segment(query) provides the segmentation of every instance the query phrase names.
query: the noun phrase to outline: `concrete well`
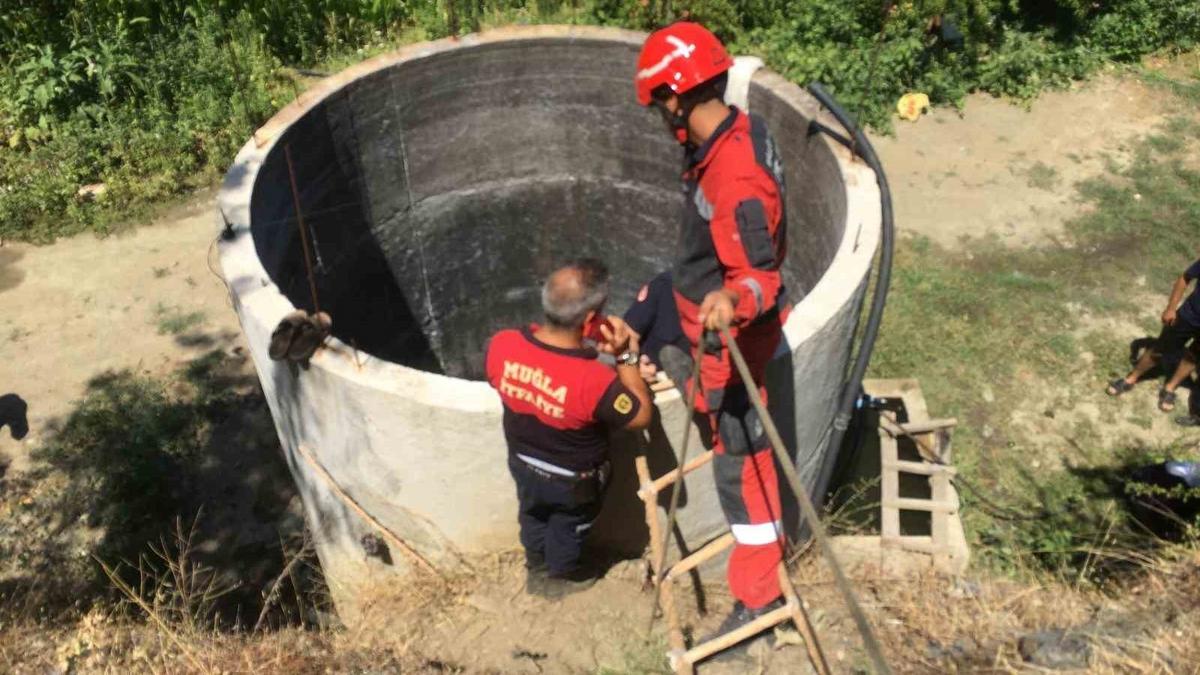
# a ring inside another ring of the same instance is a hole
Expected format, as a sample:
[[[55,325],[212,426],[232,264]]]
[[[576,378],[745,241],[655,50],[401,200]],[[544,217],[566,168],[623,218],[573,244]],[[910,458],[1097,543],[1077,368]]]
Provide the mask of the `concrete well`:
[[[680,209],[679,152],[655,114],[635,105],[631,78],[642,34],[579,26],[515,28],[407,47],[326,78],[271,119],[239,153],[219,195],[220,212],[235,236],[219,246],[223,269],[339,610],[352,611],[361,585],[411,570],[411,558],[398,546],[363,546],[382,525],[436,566],[451,567],[466,555],[517,547],[515,493],[506,469],[499,399],[481,378],[484,341],[494,330],[538,319],[540,279],[565,258],[589,254],[606,260],[615,273],[611,311],[622,312],[642,283],[671,263]],[[794,307],[769,382],[773,412],[797,458],[801,474],[818,495],[817,478],[880,228],[879,189],[870,169],[809,125],[813,119],[840,130],[805,91],[770,72],[758,71],[750,84],[749,107],[766,118],[779,144],[786,170],[790,252],[784,276]],[[290,148],[304,220],[313,245],[318,302],[334,319],[334,337],[306,371],[267,358],[268,335],[282,316],[297,307],[312,308],[284,148]],[[636,556],[647,542],[632,469],[633,438],[619,434],[613,438],[617,475],[592,539],[599,547]],[[721,533],[724,525],[707,467],[688,477],[679,515],[683,537],[692,548]],[[684,429],[685,403],[671,391],[656,398],[661,418],[646,444],[655,476],[669,470]]]

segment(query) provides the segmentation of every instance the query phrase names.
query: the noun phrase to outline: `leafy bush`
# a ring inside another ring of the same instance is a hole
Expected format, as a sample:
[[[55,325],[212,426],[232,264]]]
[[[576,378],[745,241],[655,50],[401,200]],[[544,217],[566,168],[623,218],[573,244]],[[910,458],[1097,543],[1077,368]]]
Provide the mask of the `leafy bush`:
[[[934,102],[956,102],[974,89],[1024,99],[1087,74],[1106,59],[1129,60],[1170,45],[1186,48],[1200,43],[1200,4],[1163,0],[1048,0],[918,0],[885,6],[875,0],[416,0],[49,0],[0,5],[0,236],[42,241],[88,228],[104,232],[114,216],[127,217],[131,208],[212,180],[229,161],[252,127],[293,96],[296,86],[279,75],[281,65],[337,64],[395,40],[435,38],[501,22],[570,21],[648,29],[681,17],[704,21],[737,52],[761,54],[773,68],[801,83],[822,80],[863,123],[886,129],[898,97],[908,90],[925,91]],[[79,186],[104,181],[109,188],[102,199],[88,203],[75,197]]]
[[[0,77],[0,135],[6,142],[0,152],[0,236],[43,241],[91,227],[103,232],[110,218],[127,217],[131,208],[215,179],[256,125],[293,94],[279,74],[279,63],[245,15],[228,24],[212,14],[179,25],[174,33],[152,34],[138,44],[122,40],[126,53],[101,57],[117,43],[73,41],[59,54],[48,44],[29,51],[38,57],[15,64]],[[75,195],[81,185],[104,182],[109,189],[93,203]]]

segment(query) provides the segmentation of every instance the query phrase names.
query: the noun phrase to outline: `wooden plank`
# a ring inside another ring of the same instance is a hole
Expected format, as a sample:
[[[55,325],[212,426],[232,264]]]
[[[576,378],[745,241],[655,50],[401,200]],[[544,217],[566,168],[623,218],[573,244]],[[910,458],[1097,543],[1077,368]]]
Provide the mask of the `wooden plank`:
[[[818,675],[827,675],[831,672],[822,649],[816,636],[815,628],[812,624],[802,604],[787,572],[786,564],[781,562],[778,567],[778,572],[781,588],[784,594],[788,607],[792,610],[791,616],[805,643],[811,664]]]
[[[943,432],[933,432],[907,433],[892,419],[885,413],[880,415],[879,420],[880,427],[890,435],[897,437],[902,436],[908,436],[913,440],[921,457],[927,461],[935,463],[948,463],[945,452],[943,452],[941,440]],[[948,433],[943,434],[948,437]]]
[[[683,468],[683,473],[685,476],[708,463],[713,459],[713,451],[709,450],[687,462]],[[676,468],[659,477],[653,481],[652,485],[654,492],[660,492],[666,487],[675,482],[678,478],[680,471]]]
[[[889,472],[898,471],[929,476],[931,500],[891,499],[885,494],[881,504],[884,515],[894,509],[927,512],[931,513],[931,535],[927,537],[881,536],[880,548],[909,550],[930,555],[936,569],[951,571],[961,568],[969,554],[962,531],[959,499],[951,479],[957,474],[951,464],[953,460],[951,431],[957,422],[953,418],[931,419],[918,383],[914,380],[867,380],[863,382],[864,390],[874,396],[902,400],[909,421],[900,425],[892,413],[880,411],[881,437],[908,435],[925,462],[899,462],[890,466],[884,461],[883,472],[884,482]]]
[[[938,501],[922,499],[908,498],[895,498],[897,499],[883,500],[883,508],[936,513],[934,512],[955,513],[959,510],[959,505],[957,499],[950,501]]]
[[[660,605],[666,619],[668,630],[668,643],[673,653],[683,655],[686,651],[686,645],[674,601],[673,586],[670,579],[663,579],[658,588]],[[691,661],[686,669],[678,672],[691,673]],[[686,663],[686,658],[681,659]]]
[[[957,475],[957,471],[954,467],[941,464],[903,460],[899,460],[884,466],[905,473],[931,476],[942,474],[950,477]]]
[[[932,555],[950,555],[952,548],[937,545],[927,536],[906,536],[894,539],[880,539],[880,546],[884,549],[903,550]]]
[[[899,498],[899,474],[893,467],[898,461],[898,446],[895,438],[881,429],[879,433],[882,472],[881,479],[881,534],[885,537],[898,537],[900,533],[900,515],[897,509],[888,505]]]
[[[925,434],[955,427],[958,424],[956,418],[946,418],[927,420],[910,420],[911,421],[904,423],[898,423],[893,420],[890,420],[903,435],[910,435]]]
[[[699,645],[686,652],[682,657],[688,664],[693,664],[775,626],[791,618],[792,608],[786,605],[769,612],[738,628]]]
[[[674,579],[679,577],[702,564],[734,544],[734,539],[732,533],[727,533],[705,545],[700,549],[670,568],[667,575],[669,579]]]
[[[949,527],[951,514],[940,510],[932,512],[931,521],[931,535],[934,546],[933,556],[935,565],[940,569],[945,568],[949,561],[948,556],[950,538]],[[931,487],[931,496],[933,501],[941,503],[958,502],[957,497],[951,485],[949,475],[943,472],[930,475],[928,480]]]
[[[661,573],[657,566],[660,560],[664,560],[662,554],[665,543],[660,522],[658,517],[657,498],[657,493],[651,490],[648,495],[643,495],[640,489],[638,495],[643,498],[645,513],[644,517],[648,528],[651,555],[650,566],[654,583],[657,587]],[[648,486],[651,482],[647,459],[644,454],[639,454],[635,459],[635,467],[641,486]]]

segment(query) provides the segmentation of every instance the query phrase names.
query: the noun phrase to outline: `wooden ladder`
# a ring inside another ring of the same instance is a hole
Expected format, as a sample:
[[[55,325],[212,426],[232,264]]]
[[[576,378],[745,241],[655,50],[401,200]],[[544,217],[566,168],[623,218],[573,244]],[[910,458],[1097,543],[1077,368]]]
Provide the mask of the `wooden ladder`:
[[[960,503],[950,481],[957,474],[953,466],[948,431],[958,424],[954,418],[898,423],[891,412],[881,411],[879,418],[879,429],[881,461],[881,548],[914,551],[932,556],[935,567],[945,568],[955,551],[951,539],[951,520],[958,517]],[[928,512],[931,518],[931,534],[927,536],[902,536],[900,524],[900,510]],[[930,499],[902,498],[899,490],[901,472],[927,476],[930,484]],[[898,439],[906,436],[912,438],[921,457],[920,461],[900,460],[898,454]]]
[[[712,461],[714,453],[710,450],[658,478],[652,478],[644,453],[634,459],[640,485],[638,495],[644,503],[646,523],[649,531],[651,560],[650,567],[660,606],[667,622],[670,666],[679,675],[692,675],[696,663],[789,620],[794,623],[804,640],[810,660],[818,675],[827,675],[830,671],[816,640],[813,627],[787,572],[786,561],[779,563],[778,574],[786,605],[758,617],[750,623],[700,644],[687,648],[674,598],[674,582],[696,568],[734,545],[733,532],[727,532],[667,568],[665,574],[658,568],[660,560],[665,561],[664,552],[670,532],[665,532],[658,515],[658,495],[687,475]]]

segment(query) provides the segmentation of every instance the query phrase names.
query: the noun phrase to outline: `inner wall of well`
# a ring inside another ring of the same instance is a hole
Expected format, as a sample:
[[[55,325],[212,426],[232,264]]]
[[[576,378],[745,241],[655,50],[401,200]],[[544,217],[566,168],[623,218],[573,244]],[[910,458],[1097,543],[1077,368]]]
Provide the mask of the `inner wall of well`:
[[[666,133],[657,115],[635,105],[631,80],[638,47],[623,42],[559,38],[518,40],[451,50],[386,68],[349,83],[294,123],[267,156],[259,172],[251,208],[252,231],[259,256],[272,279],[297,307],[312,307],[285,155],[290,150],[304,221],[314,254],[314,273],[321,308],[333,314],[335,333],[342,341],[389,361],[459,377],[482,379],[483,344],[494,331],[540,318],[539,285],[547,273],[567,258],[586,255],[604,259],[614,274],[609,311],[623,312],[642,283],[669,266],[678,241],[681,150]],[[749,107],[766,118],[784,157],[790,252],[784,275],[792,302],[804,297],[828,268],[841,240],[845,213],[844,188],[835,159],[801,113],[770,90],[754,84]]]

